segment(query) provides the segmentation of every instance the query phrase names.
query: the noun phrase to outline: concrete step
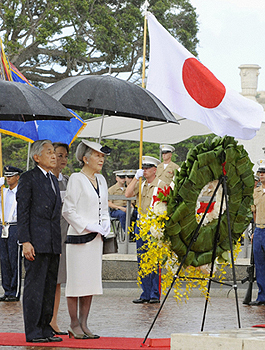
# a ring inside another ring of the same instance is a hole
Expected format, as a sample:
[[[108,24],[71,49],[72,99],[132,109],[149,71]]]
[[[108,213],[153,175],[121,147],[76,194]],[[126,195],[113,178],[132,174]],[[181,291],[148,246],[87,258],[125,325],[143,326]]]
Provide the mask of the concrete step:
[[[107,255],[103,255],[103,280],[126,280],[130,281],[137,280],[138,271],[137,258],[136,254],[109,254]],[[246,269],[249,264],[249,258],[238,258],[235,262],[235,269],[237,281],[241,281],[243,279],[247,276]],[[232,281],[233,277],[232,268],[228,266],[225,268],[226,274],[225,281]]]
[[[252,350],[254,349],[265,350],[265,332],[264,328],[243,328],[239,329],[229,330],[224,330],[208,332],[196,333],[191,334],[185,333],[171,334],[171,350],[203,350],[207,349],[216,350]]]
[[[138,273],[138,269],[137,258],[136,254],[109,254],[103,255],[102,272],[102,277],[104,281],[134,281],[136,284]],[[246,269],[249,264],[249,258],[242,259],[237,259],[235,262],[235,267],[236,277],[238,284],[247,276]],[[232,268],[228,266],[225,269],[226,273],[225,278],[226,281],[232,281],[233,279]],[[22,274],[23,279],[24,277],[24,264],[22,264],[23,269]]]

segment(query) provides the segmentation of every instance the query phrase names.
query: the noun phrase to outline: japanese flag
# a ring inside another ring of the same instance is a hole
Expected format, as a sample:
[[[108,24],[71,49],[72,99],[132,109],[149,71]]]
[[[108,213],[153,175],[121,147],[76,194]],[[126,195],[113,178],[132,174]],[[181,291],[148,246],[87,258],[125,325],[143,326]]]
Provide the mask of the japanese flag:
[[[178,114],[182,117],[199,122],[205,125],[214,133],[220,136],[227,135],[242,139],[250,139],[254,137],[256,133],[260,128],[264,113],[262,106],[255,102],[244,97],[237,92],[226,87],[202,64],[172,36],[165,29],[150,12],[147,16],[150,41],[150,59],[147,83],[147,89],[155,95],[173,112]]]

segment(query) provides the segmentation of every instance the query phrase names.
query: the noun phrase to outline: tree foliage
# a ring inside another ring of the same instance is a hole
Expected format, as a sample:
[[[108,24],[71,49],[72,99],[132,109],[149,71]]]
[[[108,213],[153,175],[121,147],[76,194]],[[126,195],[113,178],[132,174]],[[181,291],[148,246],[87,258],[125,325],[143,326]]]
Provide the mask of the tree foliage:
[[[106,156],[106,160],[102,172],[106,179],[109,187],[115,183],[115,177],[112,171],[124,169],[139,169],[139,143],[137,142],[116,140],[103,140],[101,143],[110,147],[112,151],[110,155]],[[28,143],[24,141],[8,135],[2,135],[3,162],[3,166],[8,165],[16,166],[24,170],[27,170],[27,165]],[[180,165],[186,158],[188,151],[199,143],[204,142],[207,137],[211,138],[215,136],[214,134],[207,135],[209,136],[194,136],[186,140],[174,145],[175,149],[172,159],[175,162]],[[82,139],[78,139],[71,145],[67,168],[66,166],[63,172],[64,174],[71,175],[71,173],[80,171],[80,167],[75,155],[76,147]],[[160,155],[159,144],[147,143],[143,143],[143,155],[147,155],[155,157],[159,159]],[[34,166],[30,160],[29,169]],[[91,141],[95,141],[92,138]]]
[[[32,83],[39,86],[44,83],[53,83],[71,75],[90,74],[103,74],[108,72],[110,65],[113,73],[126,72],[139,77],[143,53],[143,22],[142,6],[145,0],[118,1],[82,0],[0,0],[0,33],[10,60]],[[196,12],[188,0],[149,0],[150,4],[148,9],[156,16],[160,23],[190,51],[196,55],[198,25]]]

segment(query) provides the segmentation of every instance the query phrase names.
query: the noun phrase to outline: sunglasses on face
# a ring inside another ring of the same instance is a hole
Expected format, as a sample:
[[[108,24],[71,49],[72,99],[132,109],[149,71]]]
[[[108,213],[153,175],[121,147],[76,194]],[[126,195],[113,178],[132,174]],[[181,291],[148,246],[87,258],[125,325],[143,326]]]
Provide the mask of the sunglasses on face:
[[[144,164],[143,166],[142,164],[142,169],[149,169],[153,167],[155,167],[155,165],[151,164]]]
[[[134,177],[134,175],[126,175],[127,178],[133,179]]]
[[[119,178],[124,179],[125,179],[125,175],[117,175]]]

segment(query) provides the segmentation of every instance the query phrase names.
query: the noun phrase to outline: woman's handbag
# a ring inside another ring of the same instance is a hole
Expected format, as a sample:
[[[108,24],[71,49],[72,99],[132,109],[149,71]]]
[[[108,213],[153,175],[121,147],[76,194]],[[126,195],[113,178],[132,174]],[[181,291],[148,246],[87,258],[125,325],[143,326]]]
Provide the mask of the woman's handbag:
[[[116,236],[112,236],[110,237],[104,237],[103,242],[103,254],[110,254],[117,253],[118,251],[118,246]]]

